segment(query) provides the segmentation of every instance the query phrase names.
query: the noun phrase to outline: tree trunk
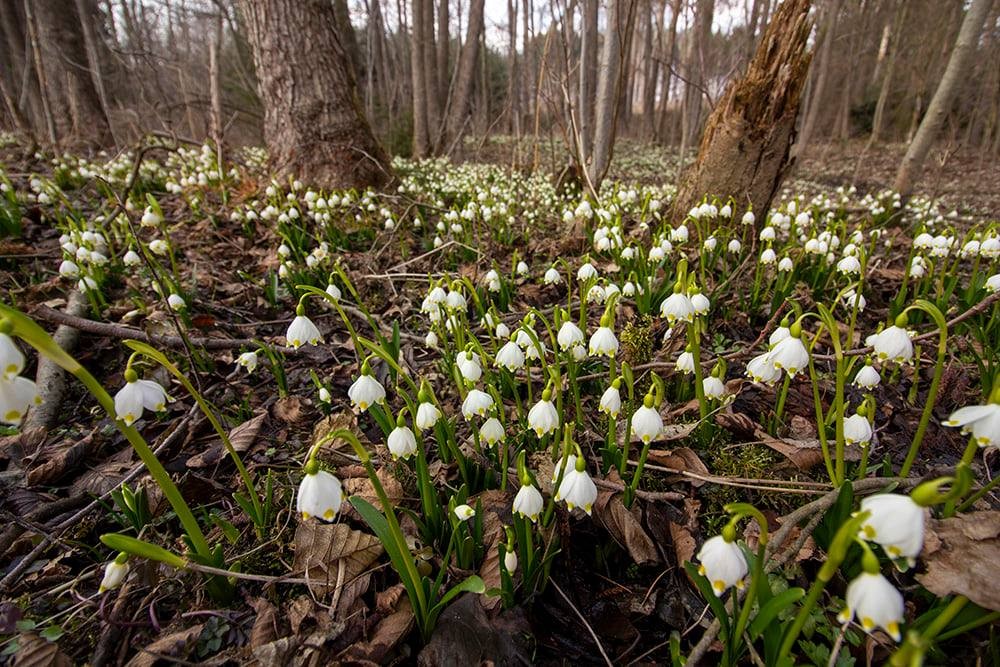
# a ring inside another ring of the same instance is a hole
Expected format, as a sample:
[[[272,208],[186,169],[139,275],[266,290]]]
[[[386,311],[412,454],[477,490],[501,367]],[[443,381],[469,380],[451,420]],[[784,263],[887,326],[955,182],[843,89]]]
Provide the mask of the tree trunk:
[[[448,99],[451,78],[450,73],[450,29],[449,0],[440,0],[438,15],[438,31],[436,47],[436,67],[439,78],[438,94],[440,99],[444,100]]]
[[[218,164],[220,171],[223,165],[221,157],[224,133],[221,89],[220,58],[223,35],[223,17],[220,11],[216,18],[212,41],[210,47],[209,71],[210,85],[211,114],[210,118],[211,138],[214,143],[219,157]]]
[[[616,129],[616,118],[623,87],[622,73],[627,34],[630,30],[635,7],[635,0],[620,0],[610,4],[608,16],[608,29],[605,38],[598,81],[592,158],[588,169],[589,181],[597,192],[611,162]]]
[[[946,69],[915,136],[904,157],[895,178],[894,189],[906,199],[912,192],[914,182],[918,179],[923,168],[924,162],[949,112],[960,83],[966,75],[972,57],[976,50],[978,38],[993,0],[974,0],[962,23],[956,43],[948,62]]]
[[[884,123],[885,112],[891,90],[894,77],[897,60],[901,47],[908,5],[904,5],[898,13],[895,28],[895,34],[889,43],[888,49],[890,50],[884,62],[884,76],[881,83],[879,96],[877,100],[872,122],[872,130],[866,147],[869,147],[880,141]],[[880,63],[876,67],[877,71],[882,59],[880,59]]]
[[[745,75],[730,82],[707,122],[696,162],[686,170],[680,182],[673,209],[673,219],[679,220],[707,194],[725,199],[732,196],[736,203],[733,220],[740,220],[739,213],[752,207],[761,223],[787,170],[802,93],[811,57],[808,46],[811,23],[809,18],[810,0],[786,0],[777,7]]]
[[[830,0],[825,19],[825,23],[818,61],[818,72],[813,84],[810,104],[792,153],[793,158],[801,156],[805,150],[816,125],[820,110],[826,108],[823,98],[830,69],[830,63],[832,59],[831,50],[837,28],[837,21],[840,8],[840,0]]]
[[[33,60],[40,93],[40,97],[49,143],[58,147],[59,141],[48,93],[49,87],[46,69],[41,50],[38,24],[32,8],[32,0],[25,0],[24,6],[25,20]]]
[[[593,149],[594,100],[596,93],[598,26],[599,0],[583,0],[583,22],[581,34],[580,72],[579,87],[579,125],[578,129],[583,154],[581,158],[583,168],[587,168]]]
[[[681,0],[673,0],[671,20],[667,35],[667,45],[663,52],[664,66],[662,101],[657,133],[659,140],[665,143],[668,137],[670,101],[674,64],[676,60],[676,45],[677,25],[681,10]]]
[[[424,25],[423,34],[422,53],[424,64],[425,85],[427,92],[427,115],[428,149],[430,154],[437,154],[441,128],[441,99],[438,94],[440,77],[436,65],[437,58],[434,33],[435,25],[435,19],[434,0],[424,0],[422,17]]]
[[[461,49],[457,68],[455,89],[447,123],[447,141],[449,145],[443,146],[446,150],[463,135],[467,121],[475,78],[480,39],[484,26],[484,14],[485,0],[472,0],[465,42]]]
[[[424,29],[424,22],[422,18],[424,11],[424,3],[431,0],[412,0],[410,54],[410,60],[412,88],[413,124],[413,151],[415,157],[426,157],[430,151],[428,118],[427,111],[428,105],[427,100],[429,92],[427,86],[425,71],[425,62],[423,57]]]
[[[261,99],[265,110],[264,127],[265,139],[279,178],[289,176],[332,189],[378,187],[392,180],[388,158],[376,140],[361,110],[347,54],[338,36],[333,6],[323,0],[239,0],[245,22],[248,41],[253,52]]]
[[[644,69],[642,107],[644,134],[646,138],[652,140],[655,136],[656,122],[655,115],[656,88],[659,77],[659,62],[656,57],[656,49],[662,45],[661,32],[663,22],[666,0],[663,0],[658,20],[654,21],[655,14],[652,0],[647,0],[646,15],[647,19],[646,26],[647,31],[644,41]],[[656,31],[657,37],[655,42],[653,36]]]
[[[364,73],[362,69],[360,50],[352,23],[347,0],[334,0],[333,2],[336,25],[340,39],[349,60],[352,74],[356,82],[361,82]]]
[[[698,0],[695,9],[694,26],[687,36],[687,54],[685,60],[685,91],[682,117],[681,150],[681,164],[683,164],[687,150],[694,142],[701,124],[701,118],[704,78],[703,46],[709,43],[712,31],[715,0]]]

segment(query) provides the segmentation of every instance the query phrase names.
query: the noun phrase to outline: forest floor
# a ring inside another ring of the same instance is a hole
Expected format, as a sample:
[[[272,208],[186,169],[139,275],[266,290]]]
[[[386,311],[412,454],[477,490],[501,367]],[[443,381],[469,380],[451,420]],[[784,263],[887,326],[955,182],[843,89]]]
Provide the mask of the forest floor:
[[[670,403],[661,410],[669,427],[650,450],[638,500],[630,512],[621,502],[622,481],[614,471],[603,475],[593,519],[558,508],[555,524],[560,546],[547,588],[502,611],[499,598],[465,596],[446,611],[429,642],[420,641],[399,579],[353,508],[333,525],[299,521],[293,506],[305,452],[334,428],[351,427],[372,448],[387,490],[400,507],[416,508],[416,481],[409,467],[390,459],[376,421],[351,409],[346,392],[359,371],[354,347],[336,312],[310,300],[309,310],[327,343],[288,351],[281,346],[295,307],[294,285],[278,278],[280,237],[273,223],[248,221],[245,211],[283,200],[262,194],[269,181],[249,160],[237,184],[186,187],[182,194],[163,193],[162,183],[196,170],[197,155],[171,160],[155,152],[166,172],[139,179],[160,203],[188,305],[183,317],[171,311],[142,278],[112,260],[97,312],[61,316],[76,282],[58,276],[64,234],[115,209],[116,195],[135,196],[134,219],[142,215],[143,199],[123,188],[131,163],[124,159],[109,192],[69,177],[64,202],[25,204],[21,237],[0,240],[0,282],[7,300],[51,330],[72,323],[82,330],[73,354],[113,394],[121,385],[128,354],[121,341],[145,334],[185,370],[217,411],[256,480],[274,481],[274,512],[267,537],[261,538],[230,495],[240,482],[220,440],[185,390],[161,369],[145,369],[178,400],[137,423],[230,563],[239,562],[244,573],[227,605],[210,598],[198,574],[143,562],[117,591],[96,593],[109,552],[98,540],[103,533],[129,531],[173,550],[183,550],[175,518],[124,439],[78,383],[67,382],[53,423],[0,437],[3,530],[0,534],[0,630],[4,654],[41,662],[152,665],[160,658],[185,664],[478,663],[602,664],[592,632],[615,665],[669,663],[672,632],[687,653],[704,632],[706,605],[680,565],[725,524],[725,502],[754,502],[776,526],[794,509],[830,493],[818,448],[813,398],[808,382],[792,383],[783,430],[773,437],[761,425],[774,410],[777,390],[744,380],[742,367],[787,308],[783,298],[750,311],[741,307],[753,273],[715,272],[704,287],[718,312],[707,346],[731,365],[725,378],[735,400],[713,417],[712,429],[693,431],[699,409],[672,364],[685,342],[627,302],[618,316],[625,357],[638,371],[659,373],[670,388]],[[309,271],[304,260],[314,241],[325,239],[359,293],[344,296],[354,327],[391,338],[398,322],[401,364],[415,376],[429,378],[457,424],[458,393],[441,369],[440,353],[424,343],[428,325],[420,310],[430,276],[468,277],[477,287],[491,266],[507,274],[518,257],[529,264],[528,277],[509,276],[510,300],[500,317],[514,330],[526,312],[566,302],[566,288],[542,284],[539,277],[559,258],[576,270],[593,251],[592,238],[560,221],[561,207],[527,176],[507,182],[503,170],[470,166],[468,170],[405,165],[406,194],[366,197],[335,223],[291,250],[303,263],[297,278],[323,288],[330,269]],[[847,219],[859,225],[894,174],[898,147],[817,146],[796,170],[784,190],[803,199],[857,185]],[[923,186],[956,228],[967,228],[995,218],[1000,207],[1000,173],[975,155],[941,154]],[[955,337],[915,476],[932,475],[956,463],[966,439],[938,424],[949,412],[981,397],[976,340]],[[890,477],[913,437],[934,366],[925,349],[922,363],[899,372],[879,389],[873,464]],[[873,270],[855,346],[887,317],[906,265],[913,216],[908,212]],[[676,171],[676,156],[625,141],[618,149],[611,177],[667,199],[662,176]],[[486,233],[451,238],[435,248],[433,224],[475,199],[476,192],[512,209],[501,235]],[[33,177],[64,181],[59,171],[9,145],[0,150],[0,164],[17,191],[30,191]],[[350,492],[373,497],[372,486],[348,448],[323,445],[322,457]],[[809,585],[823,546],[804,534],[779,570],[789,581]],[[510,523],[512,490],[480,489],[486,530]],[[147,492],[149,516],[137,527],[111,497],[124,481]],[[852,655],[884,659],[892,642],[850,630],[839,664]],[[825,663],[835,638],[821,622],[801,647],[802,662]],[[257,347],[249,339],[274,346],[278,360],[251,375],[234,363],[241,352]],[[606,420],[591,409],[576,432],[595,462]],[[476,568],[488,584],[498,587],[497,531]],[[509,145],[483,143],[475,161],[509,164]],[[437,459],[431,469],[442,489],[458,487],[456,466]],[[588,366],[581,386],[593,397],[603,392],[606,370]],[[828,296],[797,282],[792,294],[806,306]],[[131,242],[121,229],[107,232],[119,258]],[[178,323],[201,351],[176,345]],[[831,595],[821,611],[832,619],[840,600]],[[594,258],[602,273],[618,270],[611,260]],[[384,208],[397,221],[392,230],[383,229]],[[912,573],[898,575],[902,586],[917,587]],[[467,573],[445,563],[451,581]],[[588,323],[596,328],[601,309],[591,309]],[[420,211],[422,228],[410,228],[415,209]],[[375,372],[386,383],[390,370],[379,364]],[[946,314],[950,318],[968,306],[955,303]],[[330,402],[318,398],[319,385],[330,392]],[[822,380],[824,398],[833,384]]]

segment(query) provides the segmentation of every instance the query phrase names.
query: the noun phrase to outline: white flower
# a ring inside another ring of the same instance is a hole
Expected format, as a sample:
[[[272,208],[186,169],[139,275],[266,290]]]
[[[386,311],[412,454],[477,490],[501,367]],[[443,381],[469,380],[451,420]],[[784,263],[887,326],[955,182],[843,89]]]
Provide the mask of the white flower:
[[[892,361],[898,363],[908,362],[913,356],[913,346],[909,332],[901,327],[893,325],[874,335],[871,344],[878,359],[882,361]]]
[[[158,225],[162,222],[162,217],[156,213],[152,206],[147,206],[140,220],[140,224],[145,227],[154,227]]]
[[[586,295],[586,301],[589,303],[596,303],[598,304],[603,303],[607,296],[605,291],[600,285],[596,284],[591,286]]]
[[[693,321],[695,309],[690,298],[686,294],[676,289],[670,296],[661,303],[660,310],[660,314],[667,319],[670,326],[673,326],[678,320],[689,322]]]
[[[438,347],[438,338],[437,334],[433,330],[429,330],[425,337],[424,341],[426,346],[433,349]]]
[[[257,353],[253,351],[249,351],[241,354],[237,359],[237,365],[246,369],[248,374],[252,374],[258,365],[258,357]]]
[[[67,278],[75,279],[79,277],[79,266],[74,262],[68,259],[62,261],[58,270],[61,276]]]
[[[577,345],[582,344],[585,339],[584,334],[574,322],[567,320],[560,328],[557,334],[557,341],[561,349],[565,351]]]
[[[703,241],[703,248],[707,251],[711,252],[715,250],[717,246],[718,242],[715,236],[711,236]]]
[[[25,358],[11,337],[5,333],[0,333],[0,381],[6,382],[12,380],[20,374],[24,367],[25,362]]]
[[[544,500],[542,495],[537,488],[529,484],[527,485],[522,485],[515,497],[512,506],[513,513],[518,514],[536,523],[544,505]]]
[[[537,402],[529,411],[527,419],[529,426],[536,434],[540,438],[547,434],[554,432],[558,428],[559,422],[559,416],[554,404],[549,399],[547,389],[543,394],[542,399]]]
[[[770,353],[766,352],[753,358],[747,363],[746,370],[746,374],[752,381],[770,386],[776,383],[781,377],[781,370],[776,367],[770,357]]]
[[[495,335],[500,339],[507,339],[510,335],[510,331],[507,325],[502,322],[497,322],[495,330]]]
[[[472,507],[467,504],[463,504],[455,507],[453,511],[459,521],[463,522],[475,516],[476,512]]]
[[[589,262],[585,262],[579,269],[577,273],[577,278],[579,281],[583,281],[596,278],[598,274],[596,268]]]
[[[789,376],[793,377],[809,365],[809,353],[800,338],[791,335],[779,341],[771,351],[769,357],[777,369],[785,371]]]
[[[332,521],[336,516],[342,504],[344,496],[340,480],[334,475],[317,467],[316,471],[311,473],[307,472],[300,483],[297,495],[297,510],[305,521],[314,516],[327,521]]]
[[[774,249],[768,248],[761,253],[760,260],[761,263],[766,265],[773,264],[777,259]]]
[[[529,270],[527,263],[523,261],[518,261],[516,268],[516,274],[523,276],[528,274]]]
[[[866,363],[864,367],[857,373],[853,381],[853,385],[863,388],[869,389],[873,388],[879,384],[881,379],[878,371],[870,363]]]
[[[17,376],[9,380],[0,380],[0,422],[14,426],[18,426],[26,414],[29,406],[41,404],[41,397],[34,381],[24,377]]]
[[[851,274],[859,274],[861,270],[861,265],[859,259],[853,256],[846,256],[837,262],[837,270],[842,273],[850,275]]]
[[[619,342],[612,329],[606,326],[601,326],[592,335],[590,339],[588,348],[590,356],[607,356],[613,359],[619,348]]]
[[[741,242],[737,239],[733,239],[728,242],[727,248],[728,252],[734,254],[738,254],[741,250],[742,246]]]
[[[987,292],[992,293],[1000,291],[1000,273],[991,276],[986,280],[984,286]]]
[[[489,394],[477,389],[471,389],[463,402],[462,409],[463,416],[467,420],[471,420],[474,415],[483,417],[486,413],[494,404],[493,398]]]
[[[487,446],[491,447],[505,439],[505,432],[503,427],[499,420],[495,417],[491,417],[484,422],[480,428],[479,434],[481,439]]]
[[[126,426],[130,426],[142,416],[144,410],[159,412],[164,410],[167,402],[172,401],[161,385],[151,380],[137,379],[133,381],[127,381],[124,387],[117,392],[114,398],[114,404],[116,417],[122,420]]]
[[[328,404],[332,401],[332,396],[328,388],[324,386],[319,389],[318,393],[318,397],[320,402]]]
[[[560,481],[560,477],[562,473],[565,464],[566,469],[571,469],[575,467],[577,456],[574,454],[569,454],[567,457],[556,462],[551,478],[551,482],[553,485]]]
[[[675,369],[679,372],[686,374],[694,373],[695,369],[694,360],[694,356],[692,352],[688,350],[681,353],[675,363]]]
[[[659,436],[663,429],[663,424],[662,419],[658,411],[651,406],[645,404],[637,409],[632,418],[631,434],[633,439],[638,439],[645,444],[647,444]],[[647,397],[647,402],[651,404],[652,400]]]
[[[520,347],[515,341],[509,339],[498,351],[495,360],[495,366],[504,368],[512,372],[523,367],[525,360],[525,356]]]
[[[564,474],[555,497],[555,501],[565,501],[568,509],[572,511],[575,507],[581,507],[589,515],[597,496],[597,488],[593,481],[585,470],[578,470],[579,465],[575,465]]]
[[[554,285],[562,282],[561,275],[557,269],[551,266],[545,273],[543,277],[543,282],[547,285]]]
[[[790,257],[783,257],[778,264],[778,270],[781,272],[791,272],[794,268],[794,264]]]
[[[384,387],[371,375],[363,372],[348,389],[348,395],[353,405],[363,412],[376,403],[384,403],[386,394]]]
[[[131,267],[137,266],[141,264],[141,259],[138,253],[130,248],[125,254],[122,259],[124,265]]]
[[[172,310],[177,311],[184,310],[187,305],[183,298],[177,294],[170,294],[168,297],[167,302],[169,306]]]
[[[512,575],[516,571],[518,564],[518,560],[516,552],[512,551],[506,551],[504,557],[504,566],[508,573]]]
[[[405,460],[417,452],[417,446],[415,436],[411,429],[404,425],[397,425],[390,433],[387,439],[387,446],[394,459],[401,458]]]
[[[872,541],[882,546],[888,555],[893,558],[905,558],[912,565],[922,548],[924,537],[924,509],[908,495],[887,493],[870,496],[862,500],[859,510],[869,512],[870,516],[862,524],[859,536],[867,541]]]
[[[441,416],[440,410],[433,404],[429,402],[421,402],[418,407],[416,416],[414,421],[418,429],[425,430],[433,428]]]
[[[464,311],[467,307],[467,303],[463,294],[457,290],[452,290],[447,293],[445,301],[445,307],[452,311]]]
[[[882,628],[897,642],[901,641],[900,624],[903,620],[904,604],[902,596],[886,578],[878,573],[863,572],[849,584],[846,593],[846,606],[838,615],[838,620],[846,626],[856,615],[862,628],[869,633],[878,627]]]
[[[691,296],[690,299],[696,315],[703,316],[708,313],[710,306],[710,300],[702,293],[698,292]]]
[[[698,572],[707,578],[717,596],[721,596],[729,587],[734,586],[742,590],[744,584],[744,579],[748,572],[748,565],[745,557],[739,546],[734,542],[729,542],[720,534],[707,540],[702,546],[697,555],[699,564]]]
[[[148,244],[149,250],[155,254],[163,256],[168,253],[169,247],[165,241],[161,239],[155,239]]]
[[[106,564],[103,577],[99,587],[99,593],[103,593],[107,591],[117,589],[124,581],[130,569],[128,562],[120,563],[116,559]]]
[[[741,224],[748,225],[753,225],[755,222],[755,214],[751,211],[747,211],[742,217]]]
[[[612,384],[605,390],[600,399],[599,406],[599,410],[614,419],[618,417],[621,409],[621,398],[619,389]]]
[[[849,417],[845,417],[843,421],[843,430],[845,443],[849,445],[854,444],[865,445],[871,441],[873,431],[870,423],[867,417],[859,414],[855,414]]]
[[[782,340],[790,336],[790,328],[786,326],[780,326],[769,336],[769,344],[772,348],[778,344]]]
[[[286,341],[288,345],[296,349],[305,344],[316,345],[324,340],[315,324],[305,315],[299,314],[293,319],[288,328],[285,335]]]
[[[764,241],[773,241],[776,235],[773,227],[767,226],[762,229],[759,234],[759,240]]]
[[[1000,404],[990,403],[985,405],[966,406],[954,412],[943,425],[950,426],[962,426],[962,433],[967,434],[971,433],[981,447],[991,446],[996,447],[1000,446]]]
[[[469,382],[474,383],[480,379],[482,372],[479,357],[476,353],[469,351],[458,352],[456,359],[456,363],[463,378]]]
[[[341,291],[335,284],[329,283],[325,291],[334,301],[339,301],[342,295]]]
[[[706,398],[719,400],[725,397],[726,393],[725,384],[718,378],[713,375],[703,378],[703,391]]]

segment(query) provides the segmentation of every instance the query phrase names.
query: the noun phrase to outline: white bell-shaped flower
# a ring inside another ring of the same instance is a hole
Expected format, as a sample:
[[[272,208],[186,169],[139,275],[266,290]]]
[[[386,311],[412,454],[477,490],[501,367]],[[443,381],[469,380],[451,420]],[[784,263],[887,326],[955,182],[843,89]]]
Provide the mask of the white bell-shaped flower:
[[[398,424],[389,434],[387,441],[387,448],[394,459],[401,458],[405,460],[417,452],[417,445],[415,436],[412,430],[408,427],[402,424]]]
[[[881,361],[890,361],[901,364],[910,361],[913,356],[913,346],[910,334],[906,329],[893,325],[874,335],[871,343],[876,357]]]
[[[838,620],[846,625],[856,616],[862,628],[869,633],[877,628],[882,628],[898,643],[901,639],[900,624],[903,620],[904,604],[902,596],[896,588],[881,574],[863,572],[849,584],[846,593],[846,606],[838,615]]]
[[[434,427],[441,416],[441,412],[433,403],[427,402],[421,402],[418,407],[414,422],[417,428],[422,430],[426,430]]]
[[[517,569],[518,565],[518,558],[516,552],[512,551],[506,551],[504,557],[504,566],[508,574],[513,575]]]
[[[862,500],[860,510],[870,512],[870,516],[862,524],[859,537],[880,544],[891,558],[905,558],[912,566],[923,545],[925,510],[908,495],[887,493],[870,496]]]
[[[681,353],[675,363],[675,367],[677,371],[686,374],[693,374],[695,370],[694,357],[693,352],[686,350]]]
[[[12,380],[20,374],[24,367],[25,362],[25,358],[23,354],[19,349],[11,336],[0,332],[0,381],[8,381]]]
[[[297,349],[305,344],[316,345],[323,342],[323,338],[319,330],[310,318],[301,313],[293,319],[288,328],[285,335],[286,341],[289,346]]]
[[[129,267],[133,267],[137,266],[141,264],[141,258],[137,252],[131,249],[123,255],[122,260],[123,264]]]
[[[592,335],[589,342],[588,348],[590,356],[606,356],[613,359],[619,350],[619,342],[612,329],[607,326],[600,326]]]
[[[559,425],[559,416],[555,406],[550,399],[551,395],[547,388],[543,393],[541,399],[530,409],[527,417],[528,425],[536,434],[540,438],[547,434],[555,432]]]
[[[589,516],[593,505],[597,498],[597,487],[585,469],[582,458],[578,458],[573,468],[568,469],[565,473],[555,496],[556,502],[565,501],[570,512],[577,507],[582,508]]]
[[[660,314],[667,319],[668,323],[671,327],[678,321],[692,322],[695,313],[695,309],[690,297],[677,289],[662,302],[660,308]]]
[[[467,504],[462,504],[455,507],[453,511],[457,519],[461,522],[469,520],[476,515],[475,509]]]
[[[860,414],[855,414],[849,417],[845,417],[843,427],[844,441],[849,445],[853,444],[866,445],[871,441],[873,435],[873,431],[870,423],[867,417]]]
[[[590,262],[586,262],[578,269],[577,276],[577,280],[582,281],[592,279],[597,277],[598,273],[594,266]]]
[[[544,505],[544,500],[542,495],[536,487],[530,484],[522,485],[515,497],[512,506],[512,511],[517,514],[536,523]]]
[[[704,316],[710,311],[710,299],[699,291],[690,297],[691,303],[694,309],[695,315]]]
[[[306,465],[307,471],[300,483],[297,495],[297,510],[304,521],[314,517],[327,521],[332,521],[338,513],[344,498],[344,494],[340,480],[332,473],[319,469],[318,464],[314,460]]]
[[[237,359],[237,365],[243,368],[245,368],[248,374],[252,374],[256,368],[259,362],[259,359],[257,353],[253,351],[245,352],[239,355]]]
[[[622,403],[619,389],[614,383],[608,387],[602,395],[599,402],[599,410],[603,412],[613,419],[616,419],[620,413]]]
[[[631,427],[631,437],[647,444],[659,436],[663,429],[663,424],[662,419],[658,411],[652,406],[653,400],[651,396],[647,395],[643,405],[639,407],[633,415]]]
[[[723,535],[717,535],[707,540],[702,546],[697,555],[699,563],[698,572],[706,577],[716,595],[720,596],[729,588],[733,586],[742,589],[744,585],[744,579],[748,572],[748,565],[744,554],[735,541],[727,541]]]
[[[456,363],[463,378],[470,383],[474,383],[478,381],[482,375],[482,370],[478,354],[470,351],[458,352],[456,359]]]
[[[575,346],[583,343],[585,339],[584,333],[580,329],[574,322],[567,320],[560,328],[557,334],[557,342],[562,350],[566,351]]]
[[[858,387],[869,389],[873,388],[879,385],[881,378],[877,369],[869,363],[866,362],[865,366],[860,369],[853,380],[853,384]]]
[[[115,412],[117,418],[122,420],[129,427],[142,416],[144,410],[159,412],[164,411],[167,402],[172,401],[160,384],[151,380],[138,379],[130,368],[126,373],[126,385],[117,392],[114,398]]]
[[[29,408],[34,405],[41,405],[41,396],[34,381],[24,377],[17,376],[9,380],[0,380],[0,422],[14,426],[18,426],[24,418]]]
[[[495,417],[491,417],[484,422],[480,428],[479,433],[481,441],[485,443],[488,447],[493,447],[498,443],[504,441],[505,437],[505,431],[500,421]]]
[[[702,379],[704,396],[709,399],[720,400],[724,399],[726,395],[726,387],[722,380],[714,375],[710,375]]]
[[[99,593],[102,593],[119,588],[126,578],[129,572],[130,567],[127,561],[119,562],[118,558],[106,564],[103,577],[99,587]]]
[[[972,434],[981,447],[993,446],[1000,447],[1000,404],[994,403],[983,405],[968,406],[961,408],[950,415],[949,419],[942,423],[947,426],[960,426],[964,434]]]
[[[493,398],[487,393],[477,389],[470,390],[462,404],[462,411],[464,418],[468,421],[474,416],[484,417],[494,404]]]
[[[495,365],[513,372],[524,367],[525,360],[525,356],[520,347],[515,341],[509,339],[498,351],[495,358]]]
[[[769,344],[772,348],[784,339],[790,337],[790,328],[787,326],[780,326],[774,330],[769,337]]]
[[[746,369],[746,375],[754,382],[771,386],[781,379],[781,370],[776,367],[770,357],[770,352],[766,352],[752,358],[747,364]]]
[[[800,337],[790,336],[779,341],[769,353],[769,358],[777,369],[785,371],[789,376],[793,377],[808,366],[809,360],[809,354]]]
[[[562,280],[560,272],[554,267],[550,267],[544,274],[543,279],[544,284],[549,285],[553,285],[560,284]]]
[[[348,389],[348,396],[352,402],[352,404],[362,412],[366,411],[370,407],[375,404],[380,404],[385,402],[386,393],[384,388],[378,380],[369,373],[365,372],[365,368],[363,367],[362,373]]]

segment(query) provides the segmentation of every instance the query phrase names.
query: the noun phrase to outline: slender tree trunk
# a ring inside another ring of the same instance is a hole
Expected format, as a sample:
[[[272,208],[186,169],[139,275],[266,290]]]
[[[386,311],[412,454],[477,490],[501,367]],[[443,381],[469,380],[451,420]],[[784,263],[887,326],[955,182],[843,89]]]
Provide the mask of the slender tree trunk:
[[[579,91],[579,131],[583,154],[581,158],[585,167],[590,162],[593,149],[594,101],[596,93],[598,30],[598,22],[599,4],[598,0],[583,0],[583,24],[581,34],[580,74]]]
[[[886,108],[891,91],[898,57],[902,42],[908,5],[904,4],[898,14],[893,36],[889,42],[888,52],[884,60],[884,76],[881,83],[879,96],[877,100],[872,122],[872,130],[867,146],[871,146],[880,141],[882,136]]]
[[[424,25],[423,36],[423,41],[421,49],[424,65],[425,87],[426,87],[428,147],[430,154],[437,154],[441,128],[441,99],[438,94],[440,87],[439,82],[440,78],[436,63],[437,56],[434,36],[435,20],[434,0],[424,0],[422,17]]]
[[[837,28],[838,15],[840,10],[840,0],[830,0],[824,23],[822,42],[819,53],[817,75],[814,81],[811,93],[811,101],[792,153],[793,158],[801,156],[806,149],[817,122],[820,110],[826,108],[824,104],[824,94],[832,60],[831,50]]]
[[[895,178],[894,189],[905,198],[911,194],[915,182],[920,176],[926,157],[939,133],[949,112],[960,83],[966,75],[972,57],[976,50],[978,38],[993,0],[973,0],[963,20],[955,46],[949,59],[948,64],[919,128],[904,157]]]
[[[410,54],[412,84],[413,114],[413,134],[414,156],[419,157],[425,157],[430,153],[428,117],[427,113],[428,105],[427,101],[428,92],[425,74],[425,62],[423,57],[424,31],[425,24],[422,18],[424,11],[424,3],[431,0],[413,0],[412,4]]]
[[[518,66],[517,45],[518,7],[517,0],[508,0],[508,63],[508,82],[507,93],[508,115],[508,129],[519,141],[520,137],[520,118],[519,89],[518,83],[520,74]],[[515,155],[518,150],[515,146]]]
[[[210,57],[209,66],[211,113],[210,133],[219,157],[219,168],[222,169],[221,153],[223,142],[223,119],[221,85],[220,62],[223,34],[223,17],[220,11],[217,16],[215,22],[215,27],[209,53]]]
[[[265,110],[264,128],[266,142],[279,177],[291,176],[327,188],[364,188],[383,185],[392,179],[388,158],[376,140],[361,110],[347,54],[336,29],[336,19],[332,5],[324,0],[240,0],[239,5],[245,19],[247,37],[253,53],[261,97]]]
[[[588,171],[589,179],[595,190],[599,189],[611,161],[616,129],[616,116],[624,84],[622,74],[627,35],[630,30],[635,11],[635,0],[620,0],[610,4],[608,16],[608,29],[605,38],[597,87],[597,100],[595,112],[593,155]]]
[[[459,57],[455,88],[447,124],[447,140],[449,144],[457,142],[463,134],[467,123],[476,71],[480,39],[484,26],[484,14],[485,0],[472,0],[466,38],[461,50]]]
[[[38,25],[32,7],[32,0],[25,0],[24,7],[26,26],[40,92],[41,105],[43,110],[48,139],[53,146],[58,146],[58,137],[56,131],[55,121],[51,110],[46,71],[41,52]]]
[[[351,20],[350,11],[347,0],[333,0],[336,25],[340,38],[349,59],[352,74],[357,82],[363,81],[363,73],[360,50]]]
[[[663,52],[664,61],[661,110],[657,134],[660,141],[666,143],[668,137],[670,114],[670,104],[673,70],[676,59],[677,43],[677,26],[682,7],[682,0],[672,0],[670,26],[667,33],[667,45]]]
[[[786,172],[803,88],[807,77],[810,58],[808,40],[812,26],[809,18],[810,0],[786,0],[778,5],[745,75],[730,82],[707,122],[696,162],[687,169],[680,182],[672,213],[674,219],[682,219],[694,204],[707,194],[725,199],[731,197],[737,202],[732,220],[740,220],[742,211],[752,207],[761,223]]]
[[[682,119],[681,156],[682,164],[688,148],[694,143],[701,124],[701,117],[704,82],[703,46],[707,44],[711,37],[715,0],[698,0],[695,10],[694,25],[693,31],[688,35],[688,44],[685,68],[686,75],[685,98]]]
[[[99,13],[99,9],[86,0],[75,0],[75,6],[79,17],[86,61],[93,89],[96,94],[100,108],[95,110],[107,125],[107,136],[98,139],[110,138],[115,146],[118,143],[110,122],[110,108],[106,91],[99,53],[98,41],[94,31],[95,14]]]
[[[439,83],[438,94],[440,99],[444,100],[448,98],[451,79],[450,72],[450,27],[449,0],[439,0],[438,19],[438,26],[436,62],[436,67],[439,77]]]
[[[647,31],[644,42],[644,69],[642,107],[644,134],[646,138],[651,140],[655,137],[656,121],[655,105],[656,99],[656,88],[659,77],[659,62],[656,57],[658,48],[661,44],[660,33],[663,21],[663,12],[666,6],[666,0],[663,0],[658,21],[654,21],[655,12],[652,0],[647,0],[646,15],[647,19]],[[658,35],[655,41],[653,35],[655,31]]]

